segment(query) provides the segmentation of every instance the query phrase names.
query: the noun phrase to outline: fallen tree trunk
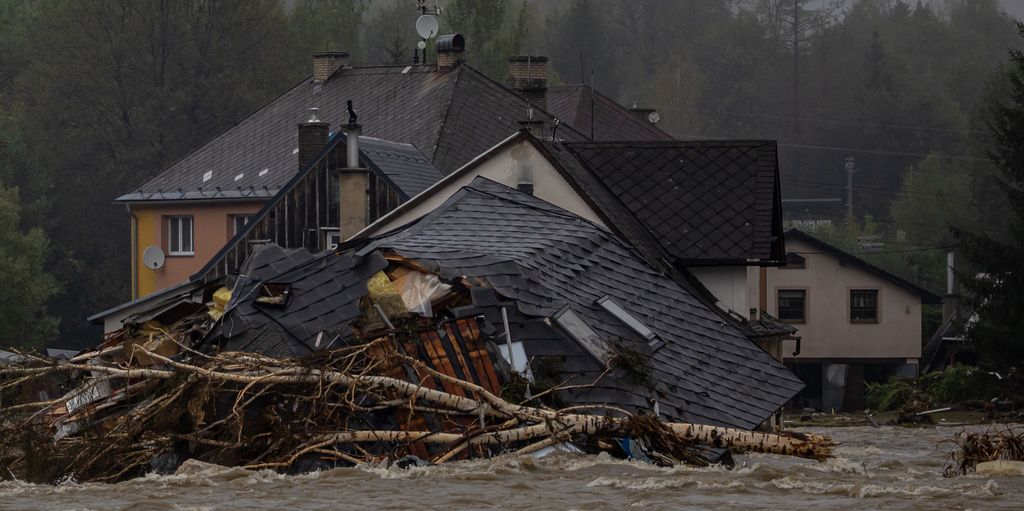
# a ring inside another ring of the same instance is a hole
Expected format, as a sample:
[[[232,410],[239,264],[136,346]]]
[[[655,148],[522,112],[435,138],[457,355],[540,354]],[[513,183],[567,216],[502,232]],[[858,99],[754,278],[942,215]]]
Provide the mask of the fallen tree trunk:
[[[26,467],[30,454],[17,445],[35,445],[52,449],[52,477],[73,472],[81,480],[116,480],[145,472],[147,463],[176,443],[187,442],[189,455],[208,462],[252,468],[289,468],[302,456],[316,456],[351,463],[395,459],[414,452],[428,454],[436,463],[467,456],[508,452],[524,454],[562,442],[573,442],[595,451],[614,447],[616,438],[638,438],[660,463],[707,463],[693,448],[700,446],[795,456],[819,460],[830,457],[832,441],[822,436],[751,432],[727,427],[669,422],[603,404],[578,405],[562,411],[513,403],[478,385],[434,370],[417,360],[390,351],[381,356],[376,341],[359,346],[341,349],[314,360],[277,359],[245,353],[223,353],[176,360],[133,345],[126,350],[130,361],[142,358],[157,366],[133,367],[128,363],[92,360],[89,364],[47,361],[0,370],[0,384],[54,374],[89,374],[119,383],[102,392],[87,379],[61,398],[33,403],[12,403],[0,412],[0,422],[10,425],[0,432],[0,464],[15,468]],[[407,364],[441,383],[431,386],[394,377],[396,364]],[[606,410],[607,416],[577,413],[589,407]],[[37,440],[54,434],[63,439],[54,444]],[[425,414],[438,419],[431,423],[424,421]]]

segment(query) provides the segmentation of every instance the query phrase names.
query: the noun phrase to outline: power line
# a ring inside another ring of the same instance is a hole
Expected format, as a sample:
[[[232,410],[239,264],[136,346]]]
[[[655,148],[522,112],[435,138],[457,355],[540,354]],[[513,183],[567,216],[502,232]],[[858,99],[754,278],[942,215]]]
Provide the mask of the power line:
[[[909,193],[910,196],[921,195],[939,198],[950,198],[970,201],[974,199],[968,196],[935,192],[914,191]],[[784,183],[789,184],[830,187],[837,188],[846,189],[846,186],[838,183],[833,183],[802,180],[784,180]],[[887,189],[887,188],[858,185],[855,190],[860,191],[867,190],[877,192],[881,194],[886,194],[901,198],[907,196],[904,192]]]
[[[691,108],[682,108],[682,110],[687,111],[720,115],[761,118],[783,120],[791,120],[805,122],[827,124],[841,124],[866,127],[893,129],[899,129],[967,134],[988,134],[983,130],[970,130],[912,125],[872,123],[850,120],[829,119],[778,115],[719,111],[707,109]]]
[[[949,155],[938,153],[925,153],[879,150],[875,150],[859,148],[788,143],[778,143],[778,147],[813,150],[851,153],[868,154],[879,156],[890,156],[924,158],[930,157],[960,161],[970,161],[991,162],[988,158],[960,155]],[[690,140],[719,140],[724,137],[711,137],[700,135],[694,135],[690,134],[678,135],[672,135],[683,141]]]
[[[942,159],[947,159],[961,161],[982,161],[987,162],[991,160],[980,157],[957,155],[948,155],[936,153],[924,153],[878,150],[832,146],[826,146],[802,144],[787,144],[779,143],[778,147],[813,150],[879,155],[884,156],[917,157],[923,158],[932,157]]]

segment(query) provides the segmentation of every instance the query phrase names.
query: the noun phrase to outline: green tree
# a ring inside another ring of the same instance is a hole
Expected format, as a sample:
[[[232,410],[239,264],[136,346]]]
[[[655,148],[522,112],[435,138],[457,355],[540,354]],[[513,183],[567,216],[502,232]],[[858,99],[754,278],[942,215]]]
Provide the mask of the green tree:
[[[521,53],[529,32],[531,7],[526,1],[514,2],[507,0],[451,0],[446,7],[442,20],[448,29],[461,34],[466,38],[467,50],[466,58],[473,66],[499,82],[504,82],[506,77],[508,57]]]
[[[1024,362],[1024,317],[1021,313],[1024,302],[1024,147],[1021,143],[1024,138],[1024,52],[1011,50],[1009,63],[1002,75],[1009,87],[1006,96],[987,105],[988,123],[991,134],[989,153],[997,169],[1002,191],[1006,196],[1008,209],[1005,213],[1009,230],[1005,235],[972,232],[955,228],[954,233],[961,243],[972,269],[963,273],[962,281],[979,319],[969,332],[981,361],[993,367],[1004,370],[1014,367],[1020,368]],[[1024,38],[1024,24],[1018,23],[1018,31]]]
[[[405,0],[392,0],[380,8],[365,25],[363,29],[364,46],[366,53],[366,63],[373,65],[380,64],[396,65],[411,63],[413,50],[417,41],[415,29],[415,21],[418,14],[412,3]]]
[[[20,209],[17,189],[0,186],[0,280],[3,284],[0,288],[0,347],[41,348],[57,335],[57,319],[47,313],[47,302],[60,290],[56,281],[46,270],[46,256],[48,241],[40,228],[23,231],[20,225]]]
[[[71,344],[86,345],[96,340],[84,318],[129,298],[128,220],[123,206],[112,205],[112,200],[153,175],[298,79],[280,71],[291,58],[280,50],[288,40],[287,18],[276,0],[174,1],[146,0],[123,2],[116,0],[38,0],[38,12],[30,26],[21,53],[31,56],[12,85],[19,104],[16,111],[17,141],[26,149],[17,172],[54,185],[43,193],[49,205],[46,221],[47,236],[55,242],[51,267],[66,289],[52,303],[52,311],[62,318],[62,337]]]

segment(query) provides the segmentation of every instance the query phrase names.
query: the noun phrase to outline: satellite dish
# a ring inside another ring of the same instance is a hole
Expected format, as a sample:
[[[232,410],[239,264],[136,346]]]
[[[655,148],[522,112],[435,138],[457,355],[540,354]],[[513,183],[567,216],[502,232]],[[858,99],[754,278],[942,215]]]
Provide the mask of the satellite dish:
[[[148,268],[152,270],[156,270],[163,267],[165,260],[165,255],[162,249],[155,245],[150,245],[144,250],[142,260],[143,258],[143,264]]]
[[[654,111],[649,114],[647,118],[650,123],[655,124],[659,122],[660,120],[660,115],[658,112]]]
[[[416,29],[419,36],[424,39],[428,39],[438,34],[439,26],[436,16],[425,14],[419,17],[416,22]]]

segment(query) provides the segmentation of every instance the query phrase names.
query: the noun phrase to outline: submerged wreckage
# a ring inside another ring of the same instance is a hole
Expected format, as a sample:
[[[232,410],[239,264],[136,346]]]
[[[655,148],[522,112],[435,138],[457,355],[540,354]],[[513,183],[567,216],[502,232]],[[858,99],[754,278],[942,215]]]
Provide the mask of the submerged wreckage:
[[[397,230],[316,253],[266,243],[246,258],[237,275],[219,277],[185,294],[202,298],[159,303],[119,330],[109,333],[99,347],[62,361],[26,355],[0,364],[0,463],[18,477],[52,480],[72,473],[79,480],[119,480],[151,471],[170,471],[187,458],[228,465],[296,471],[387,460],[438,462],[503,453],[529,453],[569,443],[584,452],[608,451],[661,464],[714,462],[729,448],[817,458],[828,457],[832,443],[819,436],[752,432],[802,387],[799,379],[683,286],[655,269],[619,238],[589,221],[531,195],[479,177],[426,216]],[[64,389],[63,397],[39,400],[16,390],[43,379]]]

